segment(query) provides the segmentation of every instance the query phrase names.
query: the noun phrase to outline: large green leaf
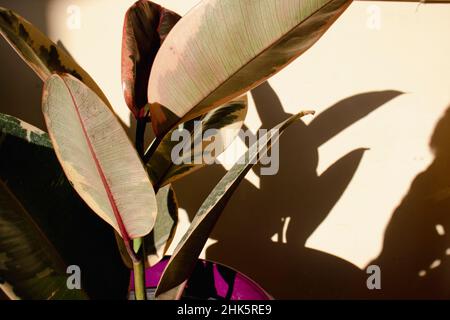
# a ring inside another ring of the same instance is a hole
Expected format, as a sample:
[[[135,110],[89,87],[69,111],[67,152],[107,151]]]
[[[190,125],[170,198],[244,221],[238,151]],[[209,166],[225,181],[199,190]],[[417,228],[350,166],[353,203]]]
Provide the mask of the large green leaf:
[[[67,284],[68,276],[65,265],[54,248],[28,214],[20,203],[0,179],[0,275],[7,283],[2,287],[9,287],[7,294],[11,298],[47,300],[52,299],[87,299],[87,295],[81,290],[68,288]]]
[[[147,257],[146,262],[146,266],[151,267],[158,263],[163,258],[169,247],[173,239],[178,221],[178,206],[174,191],[170,185],[168,185],[159,190],[156,196],[158,208],[158,213],[153,230],[146,236],[144,238],[145,253]],[[122,239],[116,234],[116,240],[124,263],[129,269],[133,268],[132,262],[128,254]]]
[[[78,193],[83,199],[98,215],[112,226],[122,237],[126,244],[130,244],[130,239],[140,238],[148,234],[153,227],[157,211],[156,198],[148,176],[136,152],[116,117],[95,93],[77,79],[67,74],[61,75],[54,74],[46,81],[43,96],[43,108],[44,116],[55,151],[66,175]]]
[[[126,103],[133,114],[137,118],[142,118],[146,116],[144,108],[147,103],[147,90],[150,71],[157,53],[163,41],[169,32],[181,17],[177,14],[150,1],[144,0],[140,0],[130,7],[125,16],[124,22],[122,42],[122,85]]]
[[[91,210],[79,197],[68,182],[52,148],[48,134],[14,117],[0,114],[0,179],[4,181],[9,189],[19,201],[68,265],[75,265],[80,266],[82,287],[92,299],[119,299],[126,296],[129,279],[129,272],[122,266],[110,227],[97,216]]]
[[[215,224],[219,218],[226,204],[242,180],[255,163],[260,156],[265,154],[278,139],[280,134],[290,125],[303,116],[307,114],[312,114],[313,112],[308,111],[298,113],[275,127],[265,135],[261,137],[255,145],[253,145],[221,180],[216,186],[204,202],[195,216],[188,230],[176,248],[162,276],[156,292],[157,299],[178,299],[181,295],[185,285],[210,234]]]
[[[228,0],[204,0],[180,20],[170,33],[157,54],[150,77],[148,91],[153,128],[157,136],[162,136],[176,124],[195,118],[255,87],[290,63],[314,44],[350,4],[352,0],[248,0],[244,1]]]
[[[213,154],[209,157],[208,161],[212,161],[224,151],[234,140],[242,126],[246,116],[248,108],[247,95],[238,98],[225,105],[210,112],[203,116],[185,123],[167,133],[158,146],[147,165],[149,174],[154,185],[161,186],[171,183],[205,166],[206,164],[203,158],[203,151],[207,150],[209,146],[214,147]],[[178,130],[186,130],[186,132],[190,132],[189,139],[175,139],[171,136]],[[172,158],[172,151],[175,146],[180,150],[187,149],[188,153],[184,154],[177,158],[175,164]],[[204,134],[208,134],[207,138]]]
[[[83,82],[94,91],[109,106],[109,102],[100,88],[84,69],[62,48],[53,42],[32,24],[22,17],[14,12],[5,8],[0,7],[0,33],[14,49],[19,55],[35,72],[40,78],[44,81],[54,72],[71,74]]]

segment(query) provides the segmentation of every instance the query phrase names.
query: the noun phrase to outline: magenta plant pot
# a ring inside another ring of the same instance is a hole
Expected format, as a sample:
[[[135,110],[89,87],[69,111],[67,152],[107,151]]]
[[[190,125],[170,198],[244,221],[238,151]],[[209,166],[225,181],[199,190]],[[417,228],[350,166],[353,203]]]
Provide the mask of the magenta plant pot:
[[[268,293],[252,280],[248,277],[232,269],[221,264],[202,260],[198,260],[196,267],[189,280],[184,292],[182,299],[189,300],[271,300],[272,298]],[[148,299],[154,299],[154,293],[157,285],[168,262],[171,257],[166,257],[154,267],[146,269],[146,281],[147,295]],[[131,273],[130,282],[129,299],[134,299],[134,276],[132,271]]]

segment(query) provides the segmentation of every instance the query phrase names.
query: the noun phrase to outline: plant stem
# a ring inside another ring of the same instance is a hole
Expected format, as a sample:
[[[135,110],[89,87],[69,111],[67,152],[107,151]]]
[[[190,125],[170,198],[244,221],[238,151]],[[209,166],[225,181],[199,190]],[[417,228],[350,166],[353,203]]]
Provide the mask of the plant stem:
[[[143,238],[138,238],[133,240],[133,252],[136,253],[136,258],[133,262],[134,279],[135,291],[136,300],[146,300],[146,292],[145,269],[145,258],[146,260],[145,252],[143,246],[143,242],[144,244]],[[142,253],[140,256],[138,253],[139,249],[140,249]]]
[[[146,292],[145,269],[145,265],[146,257],[143,238],[139,238],[134,240],[133,241],[133,248],[132,248],[135,259],[133,261],[134,280],[135,292],[135,296],[136,300],[146,300],[147,297]],[[138,153],[141,159],[145,158],[144,157],[144,145],[145,131],[147,123],[147,117],[143,118],[139,118],[137,121],[136,133],[135,138],[135,146]],[[141,255],[138,254],[139,247],[141,247]]]
[[[141,158],[141,160],[144,156],[144,143],[145,131],[147,123],[147,120],[144,118],[138,118],[137,121],[135,139],[135,146],[138,153]]]
[[[136,300],[146,300],[145,278],[145,272],[144,263],[141,259],[138,263],[133,263],[134,278],[135,294]]]

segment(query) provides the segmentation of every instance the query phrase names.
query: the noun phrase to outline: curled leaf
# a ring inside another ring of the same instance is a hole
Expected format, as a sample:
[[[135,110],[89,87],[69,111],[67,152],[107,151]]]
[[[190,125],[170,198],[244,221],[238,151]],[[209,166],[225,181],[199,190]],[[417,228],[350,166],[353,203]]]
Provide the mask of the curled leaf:
[[[177,14],[150,1],[140,0],[130,7],[125,16],[122,41],[122,83],[125,100],[130,110],[136,118],[144,118],[146,114],[144,108],[147,103],[147,91],[149,75],[156,55],[162,43],[171,29],[178,21],[181,17]]]

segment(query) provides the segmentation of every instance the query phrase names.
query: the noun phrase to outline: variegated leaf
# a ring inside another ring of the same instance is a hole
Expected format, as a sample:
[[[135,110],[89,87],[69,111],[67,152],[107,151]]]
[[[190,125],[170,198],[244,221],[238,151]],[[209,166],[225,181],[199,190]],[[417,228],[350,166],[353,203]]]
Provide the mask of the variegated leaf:
[[[208,161],[211,162],[221,154],[233,142],[242,126],[246,116],[248,108],[247,96],[244,95],[210,112],[203,116],[183,124],[166,134],[156,149],[147,165],[148,172],[155,186],[162,186],[175,181],[205,166],[204,151],[207,151]],[[189,139],[185,140],[182,137],[174,138],[173,134],[178,130],[186,130],[190,132]],[[178,155],[177,159],[172,158],[172,152],[175,146],[179,150],[187,149],[189,153]],[[177,164],[173,163],[176,160]]]
[[[258,140],[257,144],[253,145],[221,180],[216,186],[204,202],[195,216],[189,228],[176,248],[162,276],[156,292],[157,299],[179,299],[186,283],[209,236],[215,224],[219,218],[226,204],[242,180],[255,163],[258,158],[267,152],[274,143],[276,143],[281,133],[290,125],[303,116],[314,112],[307,111],[294,115],[274,128]]]
[[[122,85],[126,103],[133,114],[137,118],[145,118],[145,112],[144,108],[147,103],[147,90],[150,71],[155,57],[162,43],[172,28],[178,21],[181,17],[177,14],[150,1],[144,0],[140,0],[130,7],[125,16],[124,22],[122,44]]]
[[[34,72],[44,81],[53,73],[67,73],[71,74],[83,82],[89,87],[109,106],[110,105],[106,97],[100,88],[84,69],[62,48],[53,42],[45,35],[33,25],[21,16],[11,10],[0,7],[0,33]]]
[[[176,24],[157,54],[150,77],[148,92],[153,129],[158,137],[162,136],[175,125],[195,118],[217,107],[255,87],[282,69],[314,44],[350,4],[352,0],[248,0],[244,1],[228,0],[203,0]]]
[[[144,237],[144,241],[145,251],[147,258],[146,264],[151,267],[157,264],[165,255],[173,239],[178,221],[178,205],[174,191],[170,184],[159,190],[157,194],[158,210],[158,215],[153,229],[151,233]]]
[[[48,130],[56,153],[66,175],[76,190],[83,199],[98,215],[112,226],[122,237],[127,245],[131,239],[143,237],[149,233],[153,227],[156,218],[157,208],[154,191],[146,172],[136,152],[116,117],[107,107],[96,94],[77,79],[67,74],[61,75],[54,74],[46,81],[43,97],[43,111]]]
[[[65,265],[54,248],[28,214],[20,203],[0,179],[0,277],[5,281],[0,286],[0,290],[3,290],[10,299],[33,299],[37,300],[64,299],[88,299],[87,295],[82,290],[76,289],[70,290],[67,285],[68,276]]]

